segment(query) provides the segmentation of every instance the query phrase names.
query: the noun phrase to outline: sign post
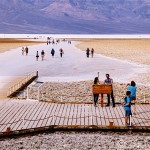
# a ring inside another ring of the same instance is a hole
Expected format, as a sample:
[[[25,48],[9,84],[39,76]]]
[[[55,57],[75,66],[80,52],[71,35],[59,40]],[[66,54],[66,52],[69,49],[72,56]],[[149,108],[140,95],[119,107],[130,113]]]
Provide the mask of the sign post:
[[[112,85],[104,84],[100,84],[102,85],[93,85],[93,89],[91,90],[93,90],[93,94],[101,94],[101,101],[100,104],[101,102],[101,107],[103,107],[103,102],[104,104],[103,99],[103,94],[111,94],[112,92]]]

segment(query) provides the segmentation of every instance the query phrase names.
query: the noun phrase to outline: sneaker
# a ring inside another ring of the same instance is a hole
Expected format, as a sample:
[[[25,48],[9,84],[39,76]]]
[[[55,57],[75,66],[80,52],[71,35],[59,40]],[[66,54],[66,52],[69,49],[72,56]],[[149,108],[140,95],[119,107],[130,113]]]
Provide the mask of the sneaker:
[[[130,126],[129,123],[125,123],[125,126]]]
[[[112,107],[115,107],[115,105],[114,103]]]
[[[96,106],[98,105],[94,104],[95,107],[98,107]]]
[[[107,104],[106,107],[110,106],[110,104]]]

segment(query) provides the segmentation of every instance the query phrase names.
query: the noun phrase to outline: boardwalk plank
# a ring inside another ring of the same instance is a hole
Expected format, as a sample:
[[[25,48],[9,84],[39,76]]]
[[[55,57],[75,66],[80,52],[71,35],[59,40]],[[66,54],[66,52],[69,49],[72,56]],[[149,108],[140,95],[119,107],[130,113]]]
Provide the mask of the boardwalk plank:
[[[105,116],[106,112],[104,114],[105,109],[105,107],[101,107],[100,105],[99,110],[99,115],[101,119],[102,126],[106,126],[106,125],[108,121],[109,120],[107,120],[104,118],[108,116],[106,114]]]
[[[54,115],[53,119],[52,117],[51,119],[51,123],[49,124],[54,125],[59,125],[55,123],[57,123],[57,120],[61,119],[60,118],[58,112],[59,114],[60,109],[62,104],[56,104],[57,108],[56,106],[54,110],[52,110],[52,115]]]
[[[143,120],[144,117],[143,112],[138,104],[137,106],[136,104],[136,109],[138,110],[138,114],[137,112],[135,116],[133,113],[132,118],[134,117],[138,117],[139,118],[135,118],[138,119],[140,121],[140,125],[143,126],[147,125],[146,124],[144,118]]]
[[[59,104],[57,108],[57,111],[55,113],[56,116],[55,117],[55,125],[59,125],[60,120],[61,118],[64,105],[65,104]],[[57,115],[59,117],[56,117]]]
[[[5,117],[8,116],[10,112],[15,108],[13,107],[18,107],[14,104],[9,104],[9,106],[6,106],[4,110],[1,112],[0,122],[1,124],[3,120],[7,118]]]
[[[36,122],[37,123],[39,121],[37,117],[39,114],[41,107],[41,103],[38,103],[37,107],[36,107],[32,113],[32,115],[31,115],[29,120],[31,120],[28,125],[27,128],[30,128],[28,129],[33,128],[34,128],[34,123]]]
[[[65,109],[63,112],[63,117],[61,119],[62,126],[65,125],[66,125],[67,121],[66,119],[68,115],[68,111],[69,107],[68,104],[65,104],[66,111]]]
[[[29,112],[26,112],[24,115],[24,120],[25,118],[24,123],[24,124],[22,128],[20,129],[27,129],[29,125],[31,122],[32,121],[28,121],[33,119],[32,118],[34,114],[33,115],[34,111],[36,111],[37,108],[39,103],[37,102],[33,103],[35,104],[31,104],[31,106]],[[34,122],[32,122],[32,123],[33,123]]]
[[[74,104],[73,103],[70,107],[70,111],[68,117],[69,115],[68,124],[68,125],[72,125],[73,117],[73,115],[74,111],[73,113],[74,108]]]
[[[41,125],[46,119],[44,119],[47,112],[47,109],[49,105],[48,103],[45,103],[43,107],[43,110],[42,114],[39,115],[38,118],[39,116],[39,121],[36,126],[36,127],[40,127]]]
[[[72,118],[73,118],[71,124],[71,125],[75,125],[76,121],[76,109],[75,104],[73,104],[73,108],[72,113],[73,111]]]
[[[68,125],[68,122],[69,118],[68,120],[71,107],[71,104],[66,104],[68,105],[67,109],[64,120],[64,125]]]
[[[41,104],[39,108],[34,117],[34,119],[39,120],[34,122],[33,123],[31,127],[32,128],[36,128],[38,124],[40,121],[42,115],[43,115],[45,111],[44,107],[45,108],[46,103],[45,102],[41,102]]]
[[[149,126],[150,121],[150,117],[149,119],[150,114],[150,110],[147,109],[150,109],[143,106],[145,105],[141,106],[143,105],[136,105],[136,109],[140,111],[141,112],[137,112],[141,114],[138,115],[142,118],[143,124],[141,125],[145,126]],[[147,113],[145,113],[149,111],[149,116]],[[136,112],[136,114],[137,114],[137,113]]]
[[[105,118],[106,122],[106,126],[110,125],[109,124],[110,121],[111,123],[112,119],[108,119],[111,118],[111,115],[109,111],[109,107],[105,107],[103,110],[103,111]]]
[[[22,120],[21,122],[17,122],[13,128],[13,130],[20,130],[24,125],[24,120],[23,119],[26,112],[28,112],[30,108],[30,104],[25,104],[24,107],[20,113],[20,116],[17,118]]]
[[[0,122],[2,123],[0,124],[6,124],[0,127],[0,131],[2,131],[8,127],[11,127],[12,124],[11,124],[13,121],[13,117],[14,117],[16,112],[20,109],[20,107],[16,105],[12,105],[12,107],[7,113],[6,111],[6,116],[4,117],[3,118]]]
[[[79,104],[81,105],[80,109],[81,107],[80,113],[80,117],[81,117],[80,121],[80,125],[84,126],[85,124],[84,111],[84,106],[85,108],[84,104]]]
[[[66,116],[67,106],[68,108],[67,104],[64,104],[63,111],[62,112],[62,116],[61,114],[62,118],[60,118],[59,125],[62,126],[63,126],[64,122],[64,117]]]
[[[98,126],[102,126],[102,119],[100,118],[101,114],[100,116],[100,110],[99,112],[100,107],[96,107],[95,110],[96,119],[97,123]]]
[[[120,122],[120,119],[117,118],[119,118],[118,116],[116,107],[109,107],[112,118],[116,118],[118,119],[114,119],[113,120],[115,126],[119,126]]]
[[[88,116],[87,118],[88,114],[88,107],[89,109],[88,104],[84,104],[83,108],[84,112],[84,124],[86,127],[89,123],[88,122]]]
[[[119,126],[124,126],[125,123],[124,123],[125,122],[124,115],[122,113],[121,109],[123,109],[123,106],[122,105],[116,105],[115,110],[116,110],[116,116],[119,117],[120,119],[118,120]],[[120,108],[122,108],[120,109]]]
[[[96,111],[97,107],[95,107],[92,105],[90,105],[91,113],[90,115],[92,115],[91,120],[92,125],[96,125],[97,126],[98,125],[97,120]]]
[[[90,125],[107,126],[109,125],[109,121],[113,120],[114,124],[114,125],[121,126],[119,127],[124,126],[124,111],[122,106],[117,104],[115,108],[109,107],[94,107],[93,104],[60,104],[54,103],[36,102],[32,102],[11,100],[8,103],[4,103],[3,108],[0,112],[0,123],[15,122],[17,122],[11,125],[9,125],[13,131],[16,130],[41,127],[49,126],[54,124],[59,126],[64,127],[67,125],[75,125],[88,126]],[[150,105],[137,105],[137,114],[133,120],[132,122],[137,126],[150,126]],[[0,132],[5,131],[8,126],[8,124],[4,125],[0,125]],[[119,119],[106,119],[108,118],[121,118]],[[57,117],[52,118],[53,114],[54,115],[59,116]],[[22,121],[23,118],[25,118],[24,123],[24,125]],[[36,121],[30,121],[32,120],[38,120]],[[90,117],[90,116],[94,116],[95,117]],[[21,120],[20,122],[17,120]],[[46,118],[48,119],[43,119]]]
[[[15,129],[13,129],[16,125],[16,124],[20,122],[21,123],[22,122],[21,115],[22,111],[27,107],[23,104],[24,105],[20,104],[22,105],[19,104],[18,108],[19,108],[15,113],[14,111],[14,116],[12,117],[11,122],[16,122],[17,120],[17,123],[13,123],[11,126],[11,130],[13,131]]]
[[[48,118],[43,120],[45,121],[42,122],[42,126],[47,126],[54,125],[54,121],[53,118],[54,120],[53,116],[55,111],[57,107],[57,104],[51,103],[50,102],[48,109],[47,110],[47,114],[46,112],[45,118]]]

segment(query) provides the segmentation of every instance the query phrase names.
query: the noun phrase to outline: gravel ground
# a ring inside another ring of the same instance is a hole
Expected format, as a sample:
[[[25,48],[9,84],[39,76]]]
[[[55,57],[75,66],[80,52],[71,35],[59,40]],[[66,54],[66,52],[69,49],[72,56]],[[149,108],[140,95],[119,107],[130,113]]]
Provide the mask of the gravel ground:
[[[112,150],[129,150],[133,149],[138,150],[136,149],[143,150],[149,150],[150,148],[150,134],[146,133],[130,134],[132,133],[107,133],[95,132],[90,133],[84,132],[80,133],[74,132],[70,132],[66,133],[62,132],[54,132],[56,133],[42,134],[32,136],[16,138],[14,139],[4,139],[0,141],[0,149],[3,150],[18,150],[22,149],[27,150],[37,150],[35,149],[42,150],[86,150],[90,149],[97,150],[103,149]]]
[[[91,102],[93,99],[92,89],[93,81],[88,80],[90,81],[71,82],[45,82],[40,88],[40,100],[50,100],[68,102]],[[116,102],[123,102],[127,88],[127,83],[114,83],[113,87],[114,93],[115,98]],[[141,85],[137,85],[137,102],[145,100],[144,99],[144,96],[148,101],[150,98],[150,87],[148,86]],[[29,94],[29,98],[32,99],[37,99],[38,97],[38,86],[36,89],[34,85],[34,88],[30,87]],[[107,98],[105,94],[104,96],[104,100],[107,101]],[[21,95],[18,96],[22,97]],[[62,94],[62,98],[61,96]]]

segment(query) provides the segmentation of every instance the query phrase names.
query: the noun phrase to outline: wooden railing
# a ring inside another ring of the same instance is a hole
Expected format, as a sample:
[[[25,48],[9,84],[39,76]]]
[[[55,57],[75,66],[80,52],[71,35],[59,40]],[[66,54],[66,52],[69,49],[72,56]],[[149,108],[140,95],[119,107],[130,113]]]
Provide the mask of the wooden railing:
[[[7,93],[7,97],[9,97],[14,93],[18,91],[24,86],[31,80],[36,77],[38,77],[38,71],[35,71],[27,75],[22,79],[10,87],[8,89]]]

